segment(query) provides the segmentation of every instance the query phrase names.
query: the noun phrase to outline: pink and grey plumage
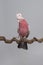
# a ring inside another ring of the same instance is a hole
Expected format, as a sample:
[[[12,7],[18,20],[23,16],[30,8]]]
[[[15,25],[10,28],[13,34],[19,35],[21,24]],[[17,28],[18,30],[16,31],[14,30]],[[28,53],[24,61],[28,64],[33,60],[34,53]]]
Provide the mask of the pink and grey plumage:
[[[19,24],[18,31],[20,38],[22,38],[26,37],[27,38],[29,34],[29,25],[25,19],[23,17],[21,13],[18,13],[16,16]],[[25,42],[21,42],[18,44],[18,48],[28,49],[27,42],[23,43]]]

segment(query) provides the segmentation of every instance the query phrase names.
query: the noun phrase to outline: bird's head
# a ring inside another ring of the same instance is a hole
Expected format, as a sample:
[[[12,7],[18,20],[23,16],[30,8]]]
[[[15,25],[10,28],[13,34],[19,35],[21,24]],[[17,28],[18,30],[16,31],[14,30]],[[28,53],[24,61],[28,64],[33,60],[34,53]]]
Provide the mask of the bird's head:
[[[17,13],[16,16],[17,20],[19,20],[24,19],[21,13]]]

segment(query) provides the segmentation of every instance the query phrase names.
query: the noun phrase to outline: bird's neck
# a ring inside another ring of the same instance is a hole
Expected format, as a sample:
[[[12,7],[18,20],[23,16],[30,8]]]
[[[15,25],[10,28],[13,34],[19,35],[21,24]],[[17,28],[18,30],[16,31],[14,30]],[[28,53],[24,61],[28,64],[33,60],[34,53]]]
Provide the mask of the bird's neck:
[[[25,19],[18,19],[18,22],[20,22]]]

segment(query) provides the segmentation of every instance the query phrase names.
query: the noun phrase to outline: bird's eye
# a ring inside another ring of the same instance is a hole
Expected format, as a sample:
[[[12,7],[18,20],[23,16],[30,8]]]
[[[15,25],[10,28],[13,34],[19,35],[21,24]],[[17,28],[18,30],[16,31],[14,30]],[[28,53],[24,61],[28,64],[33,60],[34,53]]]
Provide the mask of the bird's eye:
[[[20,15],[19,14],[19,16],[20,16]]]
[[[19,14],[19,16],[20,16],[20,15]]]

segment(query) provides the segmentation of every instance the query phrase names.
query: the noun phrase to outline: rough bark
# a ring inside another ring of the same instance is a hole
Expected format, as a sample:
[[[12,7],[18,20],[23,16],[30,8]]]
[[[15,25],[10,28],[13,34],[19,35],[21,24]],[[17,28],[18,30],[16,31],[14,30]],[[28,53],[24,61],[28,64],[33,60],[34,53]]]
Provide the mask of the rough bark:
[[[19,40],[15,37],[14,37],[10,40],[5,38],[4,36],[0,36],[0,41],[4,41],[6,43],[11,44],[14,40],[18,45],[20,41],[21,42],[28,42],[26,43],[31,44],[36,41],[40,43],[42,43],[43,42],[43,38],[37,39],[39,38],[33,37],[33,39],[30,39],[30,40],[26,38],[20,39]]]

